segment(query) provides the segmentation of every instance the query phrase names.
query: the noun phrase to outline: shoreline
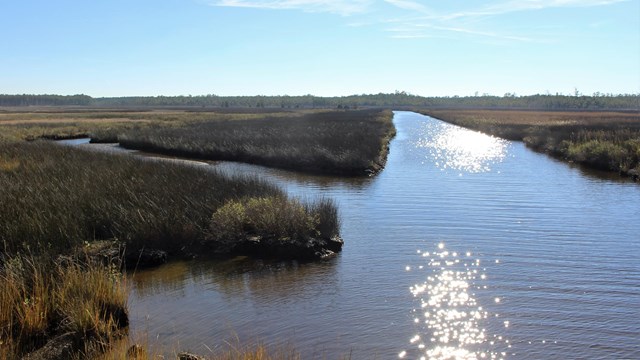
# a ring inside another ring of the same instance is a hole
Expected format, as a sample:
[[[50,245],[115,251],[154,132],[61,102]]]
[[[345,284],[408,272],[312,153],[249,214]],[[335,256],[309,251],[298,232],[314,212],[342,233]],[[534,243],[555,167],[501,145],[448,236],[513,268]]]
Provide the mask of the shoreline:
[[[588,170],[600,171],[625,177],[637,182],[640,178],[640,163],[637,155],[624,153],[616,149],[618,142],[628,141],[640,143],[640,137],[633,137],[633,131],[640,133],[640,112],[592,112],[566,111],[562,112],[529,110],[525,111],[499,110],[447,109],[449,110],[414,110],[418,113],[441,121],[508,140],[523,142],[527,148],[569,164],[577,164]],[[606,140],[573,140],[582,132],[596,132],[603,135]],[[615,139],[616,133],[623,131],[631,131],[631,138]],[[614,118],[622,113],[618,122],[605,122],[609,117]],[[540,115],[540,120],[525,118]],[[598,147],[592,150],[586,146]],[[596,113],[602,117],[593,117]],[[607,141],[607,137],[614,139]]]

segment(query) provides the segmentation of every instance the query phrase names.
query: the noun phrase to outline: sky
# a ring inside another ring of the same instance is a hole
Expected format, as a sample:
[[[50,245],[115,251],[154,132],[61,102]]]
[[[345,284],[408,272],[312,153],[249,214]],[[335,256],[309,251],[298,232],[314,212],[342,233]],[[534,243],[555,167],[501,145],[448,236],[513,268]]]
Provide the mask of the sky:
[[[1,0],[0,8],[0,94],[87,94],[95,97],[177,95],[296,95],[337,96],[402,91],[421,96],[544,94],[640,93],[640,0],[231,0]]]

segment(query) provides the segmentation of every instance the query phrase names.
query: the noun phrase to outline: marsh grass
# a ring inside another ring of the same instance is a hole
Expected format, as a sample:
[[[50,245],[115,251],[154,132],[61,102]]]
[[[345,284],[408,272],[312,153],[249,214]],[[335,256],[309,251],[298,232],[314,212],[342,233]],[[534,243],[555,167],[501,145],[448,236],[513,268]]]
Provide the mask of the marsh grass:
[[[178,128],[157,128],[151,127],[123,132],[118,137],[120,144],[127,148],[200,159],[237,161],[315,173],[331,173],[349,175],[366,175],[380,170],[385,164],[388,141],[396,133],[391,120],[392,116],[390,111],[370,110],[358,111],[314,111],[280,114],[263,114],[261,118],[241,121],[227,120],[205,121],[190,123]]]
[[[317,237],[330,238],[337,235],[338,224],[336,208],[332,201],[324,199],[317,202],[304,204],[298,201],[275,196],[270,197],[259,197],[236,199],[230,200],[214,212],[211,221],[211,228],[216,230],[212,238],[239,238],[247,235],[274,236],[281,240],[310,237]]]
[[[156,110],[137,111],[129,109],[122,110],[86,109],[74,110],[66,108],[47,108],[37,111],[11,111],[4,113],[0,113],[0,136],[14,140],[57,139],[65,139],[83,137],[91,137],[94,142],[117,142],[117,135],[130,130],[137,130],[152,126],[158,128],[174,128],[197,122],[217,120],[239,120],[259,118],[264,115],[254,112],[228,113],[203,112],[199,113],[182,111]],[[287,116],[283,112],[282,116]]]
[[[539,111],[459,110],[430,110],[421,112],[439,119],[458,125],[508,139],[524,141],[527,146],[539,151],[593,168],[608,171],[627,173],[631,170],[640,168],[640,114],[636,112],[567,112]]]
[[[259,209],[270,214],[288,214],[280,219],[293,223],[306,224],[308,215],[315,218],[313,233],[336,234],[338,225],[334,205],[323,202],[303,204],[286,196],[282,190],[256,177],[243,176],[233,177],[223,175],[208,167],[140,159],[125,155],[107,154],[66,147],[41,141],[28,143],[0,142],[0,158],[11,164],[0,171],[0,234],[0,251],[11,254],[27,250],[39,253],[64,253],[88,241],[104,239],[118,239],[131,248],[153,248],[176,252],[183,248],[203,244],[210,233],[219,231],[211,226],[211,217],[220,207],[235,199],[270,198],[271,202]],[[276,222],[269,224],[268,231],[282,237],[291,236],[277,233],[284,227]]]
[[[5,258],[0,269],[0,359],[17,359],[43,346],[48,340],[64,334],[71,344],[70,352],[82,350],[80,344],[103,344],[125,335],[128,322],[126,310],[127,292],[118,269],[105,267],[101,265],[82,264],[77,262],[55,263],[49,258],[18,255]]]
[[[18,112],[0,113],[0,135],[14,140],[59,139],[91,137],[93,142],[119,142],[125,147],[153,152],[201,159],[238,161],[316,173],[331,173],[347,175],[366,175],[381,170],[386,160],[389,139],[395,134],[391,111],[373,110],[345,111],[285,111],[250,109],[219,110],[215,112],[205,111],[171,111],[167,110],[151,111],[73,111],[62,109],[50,109],[39,112]]]
[[[152,126],[154,130],[177,129],[211,120],[211,113],[195,119],[192,114],[167,114],[164,123],[122,121],[114,126],[115,115],[105,122],[80,120],[76,123],[52,119],[29,123],[29,119],[0,122],[0,225],[0,359],[17,359],[39,348],[58,335],[71,336],[76,357],[100,353],[122,335],[126,321],[126,292],[119,281],[119,269],[89,262],[56,262],[52,260],[90,246],[96,240],[117,240],[132,249],[147,248],[162,249],[179,254],[185,249],[207,250],[217,245],[211,236],[233,229],[278,239],[281,243],[300,238],[328,238],[338,235],[340,225],[335,204],[331,200],[303,201],[288,198],[281,189],[256,177],[223,175],[208,167],[136,158],[127,155],[109,154],[56,145],[47,141],[22,142],[15,139],[62,138],[83,136],[90,132],[103,131],[105,140],[116,133]],[[292,359],[297,358],[260,346],[238,348],[214,358],[237,359]],[[218,121],[255,121],[254,114],[229,114],[233,117]],[[234,217],[222,214],[235,207],[242,208],[241,221],[234,223]]]

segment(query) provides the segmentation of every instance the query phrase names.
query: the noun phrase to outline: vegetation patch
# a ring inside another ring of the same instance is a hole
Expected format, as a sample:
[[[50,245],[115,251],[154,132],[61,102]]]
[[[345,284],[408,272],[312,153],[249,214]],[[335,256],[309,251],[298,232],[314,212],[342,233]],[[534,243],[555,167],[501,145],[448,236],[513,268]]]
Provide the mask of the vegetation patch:
[[[357,111],[322,111],[289,113],[285,115],[267,114],[258,119],[240,121],[230,120],[218,120],[194,122],[178,128],[154,127],[142,128],[124,132],[117,137],[121,145],[127,148],[200,159],[236,161],[315,173],[327,173],[349,175],[368,175],[381,170],[385,163],[389,140],[395,134],[391,111],[369,110]]]
[[[0,127],[3,137],[15,140],[91,138],[93,143],[111,143],[120,142],[124,147],[158,153],[200,159],[237,161],[308,172],[361,176],[378,172],[383,168],[388,150],[388,143],[395,133],[391,112],[379,110],[337,111],[281,110],[257,108],[251,109],[224,109],[213,111],[194,111],[170,110],[148,111],[92,111],[88,109],[66,112],[62,109],[49,109],[38,112],[14,112],[0,113]]]
[[[93,350],[99,351],[103,344],[126,335],[128,323],[126,306],[127,292],[122,282],[118,268],[111,268],[100,265],[83,264],[73,261],[56,263],[47,257],[18,256],[4,257],[0,267],[0,359],[19,359],[24,357],[38,359],[69,358]]]
[[[298,235],[305,237],[331,237],[338,234],[337,212],[334,205],[325,201],[303,204],[286,196],[282,190],[256,177],[228,177],[206,167],[139,159],[124,155],[108,154],[82,150],[41,141],[28,143],[0,142],[0,153],[5,164],[0,172],[0,214],[0,235],[1,253],[12,254],[25,251],[51,254],[64,253],[89,241],[115,239],[125,244],[128,252],[136,252],[143,248],[164,250],[171,254],[180,254],[209,249],[219,254],[221,248],[212,234],[220,233],[233,226],[220,221],[212,222],[212,216],[223,206],[239,199],[249,204],[248,211],[262,211],[266,214],[281,214],[270,222],[264,218],[260,224],[270,235],[279,239],[292,238]],[[292,225],[278,222],[304,223],[307,228],[291,233]]]

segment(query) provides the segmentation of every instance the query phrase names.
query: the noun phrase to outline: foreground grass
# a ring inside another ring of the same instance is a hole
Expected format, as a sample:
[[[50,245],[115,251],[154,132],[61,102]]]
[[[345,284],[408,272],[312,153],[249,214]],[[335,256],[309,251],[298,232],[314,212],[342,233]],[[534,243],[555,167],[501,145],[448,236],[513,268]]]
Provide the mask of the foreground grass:
[[[259,119],[240,121],[231,120],[194,122],[179,128],[157,128],[149,127],[127,131],[118,135],[118,140],[122,146],[127,148],[180,156],[213,160],[229,160],[316,173],[328,173],[348,175],[365,175],[377,172],[383,167],[386,159],[388,142],[395,132],[391,119],[393,114],[389,111],[373,110],[361,110],[357,111],[322,111],[281,114],[268,114]]]
[[[268,346],[262,343],[254,344],[244,344],[237,340],[234,344],[229,343],[225,349],[219,349],[206,354],[192,354],[187,352],[175,351],[171,351],[174,359],[205,360],[300,360],[304,358],[293,346]],[[155,353],[148,345],[142,345],[138,344],[132,345],[127,341],[121,341],[114,346],[107,352],[98,358],[98,360],[128,360],[132,359],[141,360],[146,360],[162,358],[168,358],[163,355]]]
[[[512,140],[524,141],[526,145],[536,150],[570,161],[582,164],[592,168],[632,175],[640,171],[640,114],[636,112],[573,112],[490,110],[427,110],[422,113],[461,126]]]
[[[74,261],[66,263],[55,263],[48,257],[12,256],[4,259],[0,271],[0,360],[20,359],[24,356],[40,349],[41,354],[31,354],[36,358],[67,358],[74,354],[80,354],[91,348],[99,351],[101,346],[125,335],[128,322],[126,310],[127,292],[121,281],[121,277],[117,269],[105,267],[101,265],[82,265]]]

